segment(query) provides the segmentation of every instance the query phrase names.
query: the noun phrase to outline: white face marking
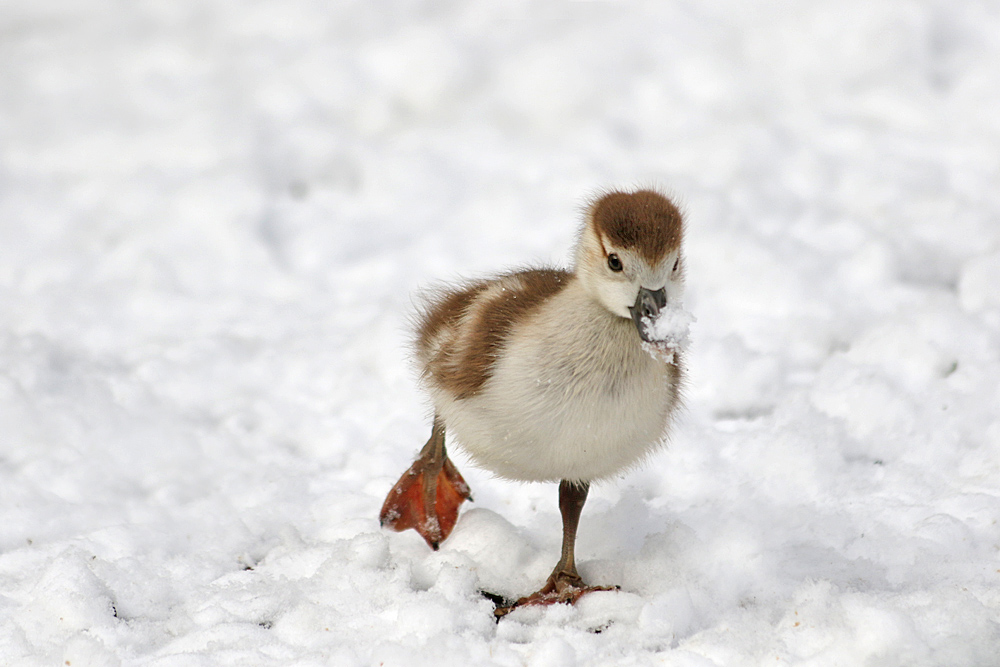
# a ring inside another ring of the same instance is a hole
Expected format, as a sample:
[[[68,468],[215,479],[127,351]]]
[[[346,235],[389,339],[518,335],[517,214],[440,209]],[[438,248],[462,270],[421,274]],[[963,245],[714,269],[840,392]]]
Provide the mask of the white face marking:
[[[577,270],[585,285],[609,311],[623,318],[632,318],[629,308],[635,304],[640,287],[655,291],[666,287],[667,304],[679,304],[683,296],[683,262],[679,249],[667,254],[659,264],[651,267],[639,254],[627,249],[617,248],[604,239],[599,239],[588,229],[581,240],[577,261]],[[621,271],[614,271],[609,264],[609,257],[614,254],[621,266]]]

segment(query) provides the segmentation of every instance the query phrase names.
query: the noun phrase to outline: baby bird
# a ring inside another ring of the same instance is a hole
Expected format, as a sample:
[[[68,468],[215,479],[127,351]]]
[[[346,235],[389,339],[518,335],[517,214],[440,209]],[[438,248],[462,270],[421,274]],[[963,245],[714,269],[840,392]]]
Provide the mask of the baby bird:
[[[435,409],[431,436],[418,458],[388,494],[380,515],[382,525],[398,530],[415,528],[435,550],[454,528],[462,501],[471,498],[469,488],[445,452],[445,433],[466,451],[476,464],[502,477],[522,481],[558,481],[563,530],[562,554],[546,583],[538,592],[496,610],[498,618],[519,606],[575,601],[585,593],[609,588],[587,586],[576,570],[574,552],[577,525],[592,481],[611,478],[640,463],[662,443],[678,403],[683,370],[679,354],[664,356],[649,353],[647,324],[668,304],[679,304],[683,292],[682,215],[669,199],[652,190],[606,193],[588,207],[576,246],[573,271],[531,268],[442,290],[424,308],[417,330],[416,356]]]

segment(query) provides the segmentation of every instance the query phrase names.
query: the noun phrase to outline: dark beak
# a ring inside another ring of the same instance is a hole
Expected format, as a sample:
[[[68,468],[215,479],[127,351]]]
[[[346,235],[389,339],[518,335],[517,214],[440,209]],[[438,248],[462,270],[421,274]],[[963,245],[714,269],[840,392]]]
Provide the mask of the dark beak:
[[[629,308],[633,320],[641,338],[647,342],[651,342],[641,321],[645,318],[651,320],[655,320],[660,311],[666,304],[666,296],[665,287],[655,291],[640,287],[635,304]]]

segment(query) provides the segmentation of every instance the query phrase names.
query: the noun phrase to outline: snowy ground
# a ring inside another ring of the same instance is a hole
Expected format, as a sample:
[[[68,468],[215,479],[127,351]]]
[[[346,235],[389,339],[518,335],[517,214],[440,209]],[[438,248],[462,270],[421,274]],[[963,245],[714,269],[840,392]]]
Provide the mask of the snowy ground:
[[[756,665],[997,665],[1000,635],[1000,6],[987,0],[664,3],[470,3],[181,0],[7,2],[0,5],[0,659],[6,665]],[[623,588],[586,597],[578,606],[518,611],[496,626],[481,589],[514,596],[537,588],[557,558],[560,528],[554,486],[504,483],[457,460],[476,497],[439,553],[431,553],[415,533],[383,533],[376,518],[383,496],[429,434],[428,405],[416,386],[406,347],[413,292],[436,281],[538,262],[566,263],[583,200],[599,187],[656,183],[675,195],[688,214],[688,309],[694,312],[687,411],[666,450],[641,471],[595,489],[584,513],[577,552],[584,577]]]

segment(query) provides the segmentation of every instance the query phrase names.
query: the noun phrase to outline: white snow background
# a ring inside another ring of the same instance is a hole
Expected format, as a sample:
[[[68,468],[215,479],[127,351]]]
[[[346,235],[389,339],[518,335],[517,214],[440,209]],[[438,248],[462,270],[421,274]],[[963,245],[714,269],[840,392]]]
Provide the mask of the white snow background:
[[[365,665],[980,666],[1000,664],[1000,8],[988,0],[628,3],[237,0],[4,1],[0,14],[0,665]],[[476,497],[436,554],[416,534],[383,532],[376,519],[383,497],[429,435],[429,414],[407,352],[414,292],[437,281],[568,259],[584,201],[601,187],[658,185],[675,196],[687,214],[687,307],[694,315],[686,409],[665,451],[618,482],[597,485],[584,511],[577,553],[583,576],[622,591],[588,595],[578,605],[520,610],[496,625],[482,590],[517,597],[538,588],[558,557],[560,530],[555,487],[498,481],[455,456]]]

